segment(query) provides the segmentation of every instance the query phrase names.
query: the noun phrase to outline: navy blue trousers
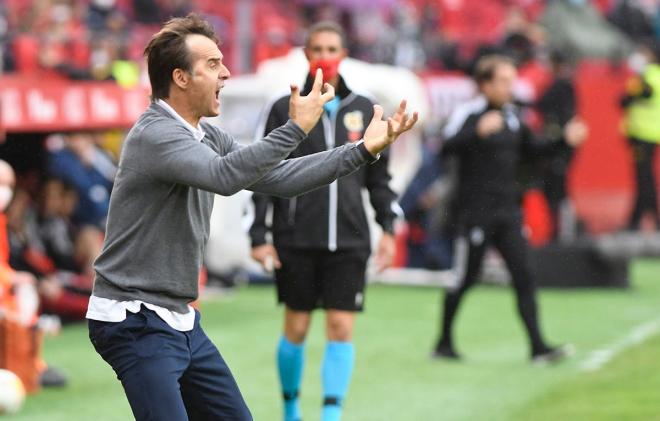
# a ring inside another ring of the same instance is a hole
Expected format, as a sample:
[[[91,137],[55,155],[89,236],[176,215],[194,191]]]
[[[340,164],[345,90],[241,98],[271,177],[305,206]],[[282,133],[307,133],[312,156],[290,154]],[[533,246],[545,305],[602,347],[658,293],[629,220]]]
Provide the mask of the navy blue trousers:
[[[134,415],[137,421],[156,420],[233,420],[239,421],[253,420],[230,370],[217,349],[205,334],[200,325],[200,314],[196,312],[194,328],[187,332],[180,332],[170,327],[154,312],[142,306],[140,312],[135,314],[128,312],[126,320],[117,323],[88,320],[89,336],[96,350],[113,369],[122,384]]]

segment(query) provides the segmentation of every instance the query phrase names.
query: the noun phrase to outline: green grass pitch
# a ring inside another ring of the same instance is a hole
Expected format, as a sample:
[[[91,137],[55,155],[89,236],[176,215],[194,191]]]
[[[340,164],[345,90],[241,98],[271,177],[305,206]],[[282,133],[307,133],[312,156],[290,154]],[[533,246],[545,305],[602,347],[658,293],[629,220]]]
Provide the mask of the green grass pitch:
[[[553,343],[570,342],[576,346],[576,354],[570,359],[554,367],[535,367],[528,363],[527,344],[515,310],[512,291],[505,287],[478,287],[466,300],[457,324],[457,347],[466,359],[460,363],[432,361],[429,354],[437,331],[440,295],[437,289],[371,285],[367,295],[366,312],[358,318],[355,336],[357,358],[354,376],[346,403],[344,421],[395,420],[660,420],[660,336],[651,336],[648,340],[626,348],[597,371],[585,372],[581,367],[594,351],[624,342],[637,327],[660,320],[660,262],[646,260],[632,266],[633,287],[628,290],[543,290],[540,295],[541,320],[548,338]],[[279,420],[281,408],[274,363],[274,349],[280,333],[281,309],[274,305],[274,293],[271,287],[246,287],[232,295],[205,302],[202,307],[202,324],[231,367],[256,420]],[[22,411],[10,420],[116,421],[132,419],[129,407],[113,372],[92,349],[84,324],[66,327],[60,336],[46,340],[45,355],[47,360],[70,375],[70,386],[61,390],[46,390],[28,399]],[[320,364],[324,343],[322,313],[317,313],[308,342],[307,366],[304,375],[301,399],[305,420],[318,420],[320,412]]]

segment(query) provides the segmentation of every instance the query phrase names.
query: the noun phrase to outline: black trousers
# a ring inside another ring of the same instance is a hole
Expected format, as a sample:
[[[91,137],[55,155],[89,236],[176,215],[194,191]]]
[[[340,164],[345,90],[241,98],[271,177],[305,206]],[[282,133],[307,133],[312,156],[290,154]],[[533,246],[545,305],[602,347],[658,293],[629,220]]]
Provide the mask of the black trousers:
[[[547,347],[541,336],[538,322],[536,296],[536,288],[530,268],[528,245],[522,234],[521,218],[517,215],[492,218],[482,221],[469,223],[465,225],[455,243],[455,250],[454,255],[455,265],[454,269],[458,280],[458,287],[445,293],[441,337],[438,345],[453,346],[452,331],[454,321],[462,299],[467,291],[476,284],[482,267],[483,258],[488,247],[492,245],[499,251],[512,277],[512,283],[516,293],[518,311],[526,328],[530,343],[532,354],[544,351]]]
[[[660,219],[658,212],[655,173],[654,175],[653,165],[655,154],[657,144],[633,138],[630,138],[630,143],[635,164],[636,176],[636,195],[633,210],[629,222],[629,228],[634,229],[638,228],[641,218],[645,212],[651,211],[657,228],[660,228]]]
[[[154,312],[143,306],[138,314],[127,312],[127,318],[121,322],[88,321],[90,338],[97,352],[114,370],[123,386],[135,419],[139,421],[160,421],[215,420],[252,421],[251,415],[229,368],[216,348],[199,325],[200,315],[197,311],[194,326],[191,331],[181,332],[173,329]]]

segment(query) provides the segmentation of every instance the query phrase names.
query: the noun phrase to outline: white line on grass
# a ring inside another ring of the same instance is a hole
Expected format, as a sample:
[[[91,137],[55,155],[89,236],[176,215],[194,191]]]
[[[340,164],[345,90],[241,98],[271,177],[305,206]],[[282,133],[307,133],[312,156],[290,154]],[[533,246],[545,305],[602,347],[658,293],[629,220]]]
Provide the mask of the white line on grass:
[[[644,342],[659,332],[660,332],[660,318],[637,326],[627,336],[604,347],[591,352],[580,365],[581,370],[586,371],[597,371],[615,357],[627,349]]]

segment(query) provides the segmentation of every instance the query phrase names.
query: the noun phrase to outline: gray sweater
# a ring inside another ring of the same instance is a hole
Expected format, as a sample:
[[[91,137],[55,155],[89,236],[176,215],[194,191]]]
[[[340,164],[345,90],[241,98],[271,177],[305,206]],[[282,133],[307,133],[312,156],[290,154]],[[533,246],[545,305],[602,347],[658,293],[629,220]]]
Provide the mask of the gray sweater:
[[[347,145],[329,151],[294,159],[284,160],[305,137],[305,133],[292,121],[273,131],[262,141],[246,146],[240,145],[227,133],[207,123],[200,126],[206,135],[201,142],[180,122],[157,104],[152,104],[129,132],[124,143],[110,203],[103,249],[94,266],[96,273],[93,296],[123,301],[139,300],[181,313],[187,313],[187,304],[198,297],[198,278],[209,233],[214,194],[230,195],[244,189],[276,196],[292,197],[330,183],[337,178],[348,175],[373,159],[362,143]]]

